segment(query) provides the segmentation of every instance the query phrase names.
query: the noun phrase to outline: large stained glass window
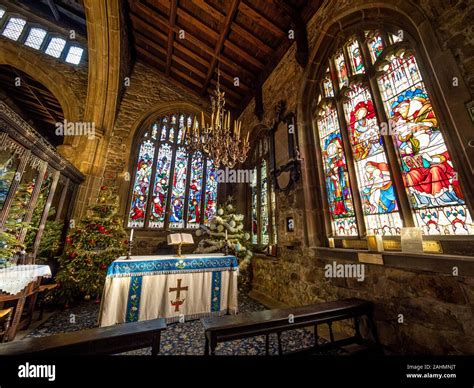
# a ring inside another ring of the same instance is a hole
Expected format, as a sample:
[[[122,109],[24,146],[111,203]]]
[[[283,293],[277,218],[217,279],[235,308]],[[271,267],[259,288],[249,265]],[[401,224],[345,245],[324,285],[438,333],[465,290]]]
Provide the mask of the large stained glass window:
[[[316,122],[322,159],[327,201],[331,218],[331,236],[358,236],[363,228],[367,234],[398,235],[408,219],[423,230],[425,235],[458,235],[474,233],[472,220],[447,146],[414,53],[399,36],[381,31],[367,31],[351,38],[329,59],[329,68],[322,76],[317,106]],[[411,214],[400,214],[401,200],[405,209],[411,209]],[[353,201],[352,193],[358,193],[358,201]]]
[[[128,227],[153,229],[172,228],[178,229],[191,228],[197,228],[201,225],[208,223],[215,213],[217,204],[217,169],[213,162],[198,152],[191,155],[187,153],[182,145],[185,140],[186,126],[192,123],[192,117],[188,114],[180,113],[160,116],[142,135],[135,166],[128,221]]]

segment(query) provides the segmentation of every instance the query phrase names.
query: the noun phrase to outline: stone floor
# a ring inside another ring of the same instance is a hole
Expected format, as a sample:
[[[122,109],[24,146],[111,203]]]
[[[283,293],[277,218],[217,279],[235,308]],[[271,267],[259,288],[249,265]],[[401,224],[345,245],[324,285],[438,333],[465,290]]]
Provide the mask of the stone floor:
[[[43,323],[26,335],[26,338],[37,337],[42,337],[54,334],[81,330],[97,326],[97,321],[99,305],[92,302],[85,302],[75,307],[54,313]],[[170,324],[165,332],[163,332],[160,353],[162,355],[202,355],[204,351],[204,331],[199,319],[182,323]],[[221,355],[265,355],[265,336],[243,339],[221,344],[217,347],[216,354]],[[299,329],[283,333],[282,338],[283,351],[286,352],[314,346],[314,336],[309,330]],[[264,310],[264,306],[245,295],[240,294],[239,299],[239,312],[248,312]],[[271,335],[270,340],[270,354],[277,354],[277,342],[276,335]],[[138,355],[150,354],[151,347],[127,353],[127,354]],[[320,338],[319,342],[324,344],[325,340]]]

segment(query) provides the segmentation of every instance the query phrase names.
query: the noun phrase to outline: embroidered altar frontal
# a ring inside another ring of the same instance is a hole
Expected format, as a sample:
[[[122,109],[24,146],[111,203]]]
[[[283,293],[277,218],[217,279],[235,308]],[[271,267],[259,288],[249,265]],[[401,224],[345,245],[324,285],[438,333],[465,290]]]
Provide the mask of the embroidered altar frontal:
[[[119,323],[130,322],[160,318],[166,318],[167,323],[179,321],[181,319],[196,319],[202,317],[237,313],[237,287],[238,265],[236,257],[232,256],[201,254],[194,254],[181,257],[165,256],[135,256],[128,260],[122,257],[113,262],[108,269],[99,316],[99,326],[107,326]]]

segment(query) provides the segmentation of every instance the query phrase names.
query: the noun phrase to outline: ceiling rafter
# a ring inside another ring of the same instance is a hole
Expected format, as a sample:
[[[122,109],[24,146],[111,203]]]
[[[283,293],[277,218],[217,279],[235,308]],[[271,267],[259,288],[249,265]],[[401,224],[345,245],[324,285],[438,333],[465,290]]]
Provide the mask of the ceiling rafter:
[[[170,72],[171,65],[174,45],[174,37],[175,33],[173,29],[176,22],[176,18],[178,5],[178,0],[171,0],[170,9],[169,27],[168,32],[168,47],[167,54],[166,71],[166,75],[169,76]]]
[[[201,92],[203,96],[207,91],[208,86],[212,77],[213,77],[218,59],[221,53],[224,46],[225,41],[229,33],[234,19],[238,11],[240,0],[233,0],[229,7],[225,21],[220,35],[214,51],[214,55],[211,61],[208,72],[205,79]]]
[[[167,53],[166,49],[157,43],[153,41],[148,37],[137,31],[134,34],[136,41],[138,45],[143,47],[143,45],[150,47],[159,52],[163,54]],[[188,68],[190,70],[201,77],[202,79],[206,78],[207,74],[197,68],[192,64],[174,54],[173,55],[173,60]],[[209,67],[209,63],[192,52],[184,46],[180,45],[181,46],[175,47],[176,50],[181,52],[186,55],[191,57],[194,59],[200,58],[202,60],[195,60],[204,66]],[[221,70],[221,74],[222,78],[232,83],[236,82],[235,81],[234,77]],[[239,86],[242,90],[242,91],[246,93],[251,91],[250,87],[244,82],[240,81]]]
[[[260,13],[247,4],[242,2],[240,9],[243,13],[252,19],[262,27],[268,30],[278,37],[281,38],[288,34],[287,32],[276,25]]]
[[[41,100],[37,95],[34,90],[30,87],[28,81],[23,77],[16,71],[14,71],[15,75],[21,79],[22,85],[23,85],[29,90],[31,94],[37,101],[39,105],[40,106],[49,114],[51,118],[54,122],[58,122],[60,121],[53,112],[51,112],[48,108]]]
[[[307,21],[321,5],[321,0],[128,0],[132,30],[135,42],[137,56],[177,83],[204,97],[211,93],[216,83],[215,68],[220,64],[221,80],[221,88],[226,94],[229,108],[234,107],[234,114],[240,114],[251,99],[261,92],[262,85],[293,43],[297,41],[298,63],[304,63],[304,34]],[[291,29],[295,30],[295,40],[287,33]]]

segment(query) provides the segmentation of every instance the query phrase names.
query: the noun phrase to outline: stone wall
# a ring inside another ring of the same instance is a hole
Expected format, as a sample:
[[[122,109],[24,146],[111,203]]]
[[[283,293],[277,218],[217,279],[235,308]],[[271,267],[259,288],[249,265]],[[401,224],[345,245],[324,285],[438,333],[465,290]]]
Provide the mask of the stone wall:
[[[280,257],[276,260],[256,257],[253,262],[253,290],[291,306],[295,306],[354,297],[373,301],[375,305],[375,319],[381,342],[389,353],[400,354],[474,354],[474,318],[473,314],[474,294],[474,277],[456,277],[434,273],[404,270],[376,265],[365,265],[365,280],[361,282],[354,278],[325,278],[325,264],[331,264],[333,260],[319,259],[314,251],[297,249],[293,250],[283,248]],[[337,325],[336,330],[350,333],[351,329],[347,326]],[[344,260],[336,259],[337,264],[345,264]],[[399,323],[400,313],[403,317],[403,323]]]
[[[253,260],[253,290],[268,298],[293,306],[352,297],[358,297],[374,301],[376,306],[376,320],[382,343],[392,353],[474,354],[473,314],[474,294],[474,277],[456,277],[433,272],[409,270],[377,265],[366,265],[366,281],[360,282],[354,279],[334,278],[328,279],[324,277],[324,266],[333,260],[321,258],[317,248],[308,248],[304,241],[308,236],[305,230],[305,199],[302,186],[309,183],[301,181],[288,193],[277,194],[278,241],[278,257],[274,259],[260,256]],[[467,21],[472,19],[474,3],[466,1],[448,1],[414,0],[411,4],[423,11],[435,32],[442,47],[451,50],[471,95],[474,94],[473,76],[473,32]],[[244,128],[254,128],[260,124],[271,126],[276,105],[281,98],[287,101],[288,110],[297,112],[300,89],[308,73],[297,64],[295,57],[296,44],[294,44],[264,83],[262,91],[265,112],[261,123],[254,114],[254,99],[249,104],[240,117]],[[334,16],[349,14],[372,1],[348,0],[327,0],[309,23],[307,28],[310,53],[319,44],[321,27]],[[285,219],[291,216],[295,219],[295,233],[287,233],[285,229]],[[389,4],[392,9],[403,8],[409,1],[394,1]],[[398,323],[399,314],[403,315],[404,323]],[[339,326],[340,330],[347,331],[349,327]],[[315,63],[324,58],[314,57]],[[317,208],[318,216],[322,218],[321,212]],[[303,118],[297,117],[299,124]]]

